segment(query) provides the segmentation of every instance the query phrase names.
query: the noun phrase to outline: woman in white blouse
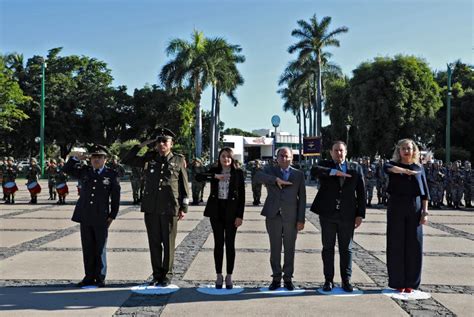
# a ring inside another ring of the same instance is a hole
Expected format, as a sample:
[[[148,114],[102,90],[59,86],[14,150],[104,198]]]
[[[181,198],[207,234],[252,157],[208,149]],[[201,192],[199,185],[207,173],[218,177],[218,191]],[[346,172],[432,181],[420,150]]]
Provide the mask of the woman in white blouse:
[[[226,270],[225,285],[228,290],[233,288],[232,276],[235,259],[235,238],[238,226],[242,225],[245,202],[245,190],[244,175],[243,171],[235,166],[233,156],[233,152],[231,148],[222,148],[219,153],[219,158],[217,167],[213,167],[206,173],[201,173],[196,175],[196,181],[210,181],[211,185],[211,189],[204,213],[205,216],[210,218],[215,243],[214,248],[214,255],[215,267],[217,276],[215,286],[218,289],[222,288],[224,281],[222,273],[224,246],[226,251]]]

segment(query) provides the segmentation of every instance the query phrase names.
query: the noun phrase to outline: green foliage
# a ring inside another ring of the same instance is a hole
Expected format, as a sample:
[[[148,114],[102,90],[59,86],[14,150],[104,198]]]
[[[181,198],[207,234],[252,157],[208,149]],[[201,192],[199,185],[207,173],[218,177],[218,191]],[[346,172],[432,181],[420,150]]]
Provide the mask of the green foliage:
[[[389,155],[393,144],[400,138],[409,137],[426,144],[430,144],[433,140],[435,129],[433,123],[435,114],[442,105],[439,94],[439,89],[426,62],[416,57],[399,55],[392,58],[377,58],[372,62],[365,62],[353,71],[354,75],[350,82],[350,101],[351,111],[347,114],[352,116],[353,120],[352,124],[357,132],[355,136],[360,145],[359,152],[371,155],[378,153]]]
[[[463,148],[455,146],[451,146],[451,161],[459,160],[463,161],[468,160],[472,157],[472,152],[469,151]],[[446,156],[446,153],[444,148],[438,148],[438,149],[434,151],[434,156],[436,159],[440,159],[444,161]]]
[[[248,132],[238,128],[226,128],[222,133],[226,135],[237,135],[247,137],[258,137],[260,136],[256,134],[251,132]]]
[[[6,67],[5,57],[0,56],[0,131],[4,133],[12,131],[23,119],[28,119],[28,115],[22,110],[24,104],[32,99],[24,95],[19,85],[15,79],[12,71]]]
[[[473,66],[457,61],[454,65],[454,69],[452,75],[452,88],[451,111],[451,145],[465,150],[471,154],[470,160],[474,159],[474,137],[473,133],[469,133],[474,125],[474,70]],[[445,147],[446,130],[447,76],[447,72],[443,71],[436,74],[436,80],[441,88],[440,95],[443,105],[439,112],[436,115],[438,125],[437,126],[435,146],[438,150]],[[454,160],[454,152],[452,156]]]

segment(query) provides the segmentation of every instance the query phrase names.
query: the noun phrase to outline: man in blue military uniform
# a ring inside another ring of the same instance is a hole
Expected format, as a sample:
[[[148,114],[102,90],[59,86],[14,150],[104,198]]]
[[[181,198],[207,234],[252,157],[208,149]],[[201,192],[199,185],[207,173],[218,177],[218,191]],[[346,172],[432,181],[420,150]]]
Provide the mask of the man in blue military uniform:
[[[174,260],[175,241],[177,232],[177,221],[183,218],[189,203],[189,197],[188,178],[185,160],[182,155],[177,155],[171,152],[173,141],[174,133],[166,128],[159,128],[157,137],[135,146],[128,152],[122,160],[125,165],[143,167],[145,175],[145,187],[140,210],[145,213],[144,215],[148,238],[153,272],[153,279],[149,284],[153,286],[167,286],[171,280]],[[141,147],[147,145],[153,149],[142,156],[137,155]]]
[[[117,179],[117,173],[111,169],[105,166],[107,151],[105,147],[98,145],[94,145],[90,150],[90,156],[91,166],[81,165],[80,160],[85,159],[83,155],[70,158],[64,168],[65,172],[81,180],[82,184],[81,194],[75,208],[73,215],[72,220],[80,223],[81,240],[85,272],[85,276],[81,282],[76,285],[79,287],[95,285],[99,287],[105,286],[105,282],[107,266],[106,261],[106,245],[109,227],[117,215],[119,209],[120,197],[120,185]]]

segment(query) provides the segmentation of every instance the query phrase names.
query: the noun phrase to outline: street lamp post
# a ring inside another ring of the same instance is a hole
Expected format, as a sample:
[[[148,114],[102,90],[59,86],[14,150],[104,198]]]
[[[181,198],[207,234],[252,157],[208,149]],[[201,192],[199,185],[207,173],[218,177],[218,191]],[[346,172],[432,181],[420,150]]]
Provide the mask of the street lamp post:
[[[450,162],[451,160],[451,140],[450,136],[451,124],[451,99],[452,95],[451,88],[451,79],[454,66],[453,64],[447,64],[447,101],[446,134],[446,150],[445,148],[446,156],[446,162]]]
[[[350,123],[349,125],[348,123],[346,126],[346,144],[348,148],[349,140],[349,131],[351,127]]]
[[[40,162],[41,174],[43,177],[44,173],[44,145],[45,137],[44,139],[45,119],[45,73],[46,63],[43,59],[41,69],[42,73],[41,90],[41,108],[40,129]]]
[[[276,141],[276,137],[277,129],[280,124],[281,121],[279,116],[277,115],[273,115],[271,119],[271,122],[274,128],[275,128],[274,137],[272,156],[273,157],[275,156],[276,146],[277,145]]]

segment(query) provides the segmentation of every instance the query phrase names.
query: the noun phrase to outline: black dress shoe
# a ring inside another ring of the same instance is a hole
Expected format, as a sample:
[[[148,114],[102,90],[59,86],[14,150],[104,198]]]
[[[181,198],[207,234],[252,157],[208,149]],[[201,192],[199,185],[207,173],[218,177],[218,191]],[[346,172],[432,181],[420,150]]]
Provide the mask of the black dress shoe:
[[[353,292],[353,287],[350,282],[351,281],[343,281],[342,283],[342,287],[345,292]]]
[[[165,277],[159,280],[159,286],[165,287],[169,285],[170,283],[170,279],[167,277]]]
[[[148,281],[148,286],[158,286],[159,284],[159,280],[154,278],[149,282]]]
[[[95,285],[100,288],[101,287],[105,287],[105,281],[103,280],[96,280],[96,281]]]
[[[273,280],[269,287],[267,288],[271,291],[273,291],[281,287],[281,281],[277,280]]]
[[[287,281],[284,281],[284,286],[288,291],[292,291],[296,288],[295,287],[291,280]]]
[[[328,292],[332,291],[332,289],[334,286],[333,282],[328,280],[326,281],[325,282],[323,286],[323,291]]]
[[[78,287],[82,287],[96,285],[94,280],[90,279],[92,280],[87,279],[83,279],[83,280],[75,285]]]

